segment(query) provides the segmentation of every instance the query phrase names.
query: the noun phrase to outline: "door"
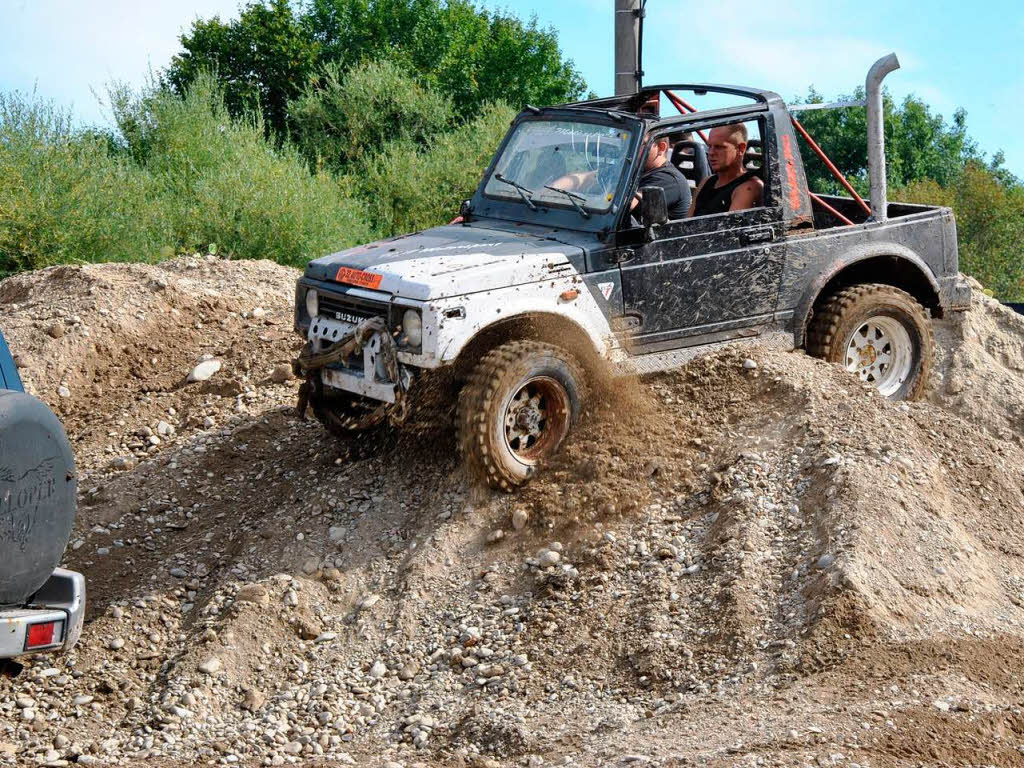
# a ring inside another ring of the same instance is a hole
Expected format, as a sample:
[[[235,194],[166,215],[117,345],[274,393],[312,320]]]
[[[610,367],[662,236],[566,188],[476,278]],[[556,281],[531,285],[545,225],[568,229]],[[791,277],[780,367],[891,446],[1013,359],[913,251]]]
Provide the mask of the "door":
[[[671,222],[658,229],[656,239],[619,250],[624,310],[631,323],[628,342],[642,352],[700,343],[708,336],[732,337],[751,334],[749,329],[767,323],[775,311],[785,251],[780,208],[757,208]]]

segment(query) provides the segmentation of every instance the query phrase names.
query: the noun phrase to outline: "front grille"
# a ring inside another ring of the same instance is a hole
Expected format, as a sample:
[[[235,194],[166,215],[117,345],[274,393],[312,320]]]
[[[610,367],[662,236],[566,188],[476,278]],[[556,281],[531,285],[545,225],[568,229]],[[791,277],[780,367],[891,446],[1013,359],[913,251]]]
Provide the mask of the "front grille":
[[[387,318],[390,327],[389,305],[381,303],[363,302],[342,297],[321,293],[319,299],[319,314],[335,319],[356,324],[365,319],[377,316],[381,316]]]

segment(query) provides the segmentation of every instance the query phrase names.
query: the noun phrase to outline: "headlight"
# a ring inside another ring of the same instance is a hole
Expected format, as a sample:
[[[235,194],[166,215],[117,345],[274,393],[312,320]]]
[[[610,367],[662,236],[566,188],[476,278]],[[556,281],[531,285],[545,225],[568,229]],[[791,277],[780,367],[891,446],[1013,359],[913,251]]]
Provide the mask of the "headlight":
[[[419,312],[410,309],[404,313],[402,322],[403,330],[407,345],[411,347],[419,347],[422,342],[422,321]]]
[[[305,299],[305,307],[310,318],[315,318],[318,314],[318,294],[315,289],[311,289],[306,292]]]

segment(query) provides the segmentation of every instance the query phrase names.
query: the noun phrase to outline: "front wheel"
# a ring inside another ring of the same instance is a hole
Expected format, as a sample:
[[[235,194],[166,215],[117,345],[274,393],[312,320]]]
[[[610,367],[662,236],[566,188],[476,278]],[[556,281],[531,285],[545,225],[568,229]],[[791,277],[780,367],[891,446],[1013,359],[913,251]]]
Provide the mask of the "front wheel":
[[[541,462],[555,453],[579,416],[586,390],[585,377],[577,361],[566,352],[550,344],[530,341],[515,341],[497,347],[481,359],[460,393],[458,415],[460,448],[472,474],[493,488],[510,492],[527,481]]]
[[[862,284],[841,290],[827,299],[813,319],[808,332],[808,350],[810,354],[842,365],[885,397],[896,400],[913,400],[919,398],[926,388],[934,356],[932,332],[927,311],[908,293],[892,286],[881,284]]]

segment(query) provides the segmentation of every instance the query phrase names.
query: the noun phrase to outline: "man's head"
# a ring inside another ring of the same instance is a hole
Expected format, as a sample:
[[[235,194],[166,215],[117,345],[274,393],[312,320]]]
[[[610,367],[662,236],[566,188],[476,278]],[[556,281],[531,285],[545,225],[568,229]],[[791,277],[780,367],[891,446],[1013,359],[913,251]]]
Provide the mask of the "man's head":
[[[717,174],[742,173],[744,155],[747,149],[748,133],[744,124],[735,124],[713,128],[708,138],[708,160],[712,171]]]
[[[653,170],[664,165],[667,161],[667,157],[669,146],[669,141],[667,137],[663,136],[652,141],[645,163],[644,170],[647,171]]]

